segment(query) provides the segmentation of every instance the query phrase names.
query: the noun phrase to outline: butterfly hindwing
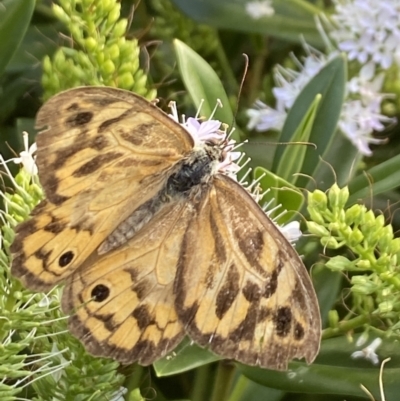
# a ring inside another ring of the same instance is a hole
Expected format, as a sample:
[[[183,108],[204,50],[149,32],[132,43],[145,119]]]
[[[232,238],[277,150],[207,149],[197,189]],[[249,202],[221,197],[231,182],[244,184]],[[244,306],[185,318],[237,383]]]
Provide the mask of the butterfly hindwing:
[[[103,255],[91,258],[71,275],[67,281],[63,294],[62,305],[64,312],[72,315],[69,321],[70,331],[83,342],[89,352],[95,355],[111,357],[123,363],[130,363],[137,361],[143,365],[151,364],[171,350],[183,339],[184,331],[175,311],[174,304],[173,285],[183,238],[191,213],[191,206],[179,201],[165,204],[149,223],[141,229],[135,237],[119,248]]]
[[[18,228],[15,242],[11,249],[14,256],[12,273],[21,279],[26,286],[35,290],[47,290],[63,280],[76,268],[83,263],[111,232],[135,210],[157,194],[165,184],[166,178],[175,164],[191,151],[194,142],[187,132],[153,105],[131,92],[110,88],[76,88],[62,93],[50,99],[39,111],[36,124],[38,128],[48,127],[37,135],[37,162],[40,179],[46,194],[46,206],[41,205],[34,210],[32,219]],[[34,251],[30,244],[33,240],[32,231],[35,237]]]
[[[176,300],[175,304],[178,315],[189,337],[202,346],[206,346],[223,357],[235,359],[247,364],[282,370],[287,368],[287,364],[291,359],[305,357],[309,363],[314,359],[319,349],[320,329],[320,316],[314,291],[306,269],[294,249],[244,189],[237,183],[225,176],[215,176],[213,186],[205,193],[198,207],[199,212],[190,223],[184,241],[184,249],[178,270],[175,285]]]

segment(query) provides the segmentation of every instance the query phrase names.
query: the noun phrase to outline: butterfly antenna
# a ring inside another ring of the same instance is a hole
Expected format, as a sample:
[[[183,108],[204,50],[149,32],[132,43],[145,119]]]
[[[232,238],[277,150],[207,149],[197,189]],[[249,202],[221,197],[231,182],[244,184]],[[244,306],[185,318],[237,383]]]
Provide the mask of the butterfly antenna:
[[[248,55],[244,53],[242,54],[245,60],[245,64],[243,73],[241,81],[239,88],[238,95],[238,99],[236,103],[236,106],[233,119],[231,126],[233,127],[234,126],[236,117],[238,112],[241,95],[243,89],[249,66],[249,57],[247,56]]]

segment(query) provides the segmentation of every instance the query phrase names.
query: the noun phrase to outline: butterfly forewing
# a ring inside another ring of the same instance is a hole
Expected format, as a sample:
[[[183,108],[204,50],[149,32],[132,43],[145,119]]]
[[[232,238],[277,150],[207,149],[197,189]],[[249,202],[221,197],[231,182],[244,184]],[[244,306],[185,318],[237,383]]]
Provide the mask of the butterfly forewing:
[[[274,369],[286,369],[290,359],[305,357],[310,364],[319,350],[320,328],[320,317],[314,290],[304,265],[290,244],[249,195],[233,180],[220,175],[215,178],[212,188],[203,194],[202,200],[197,207],[198,211],[188,228],[175,284],[176,299],[175,303],[178,314],[186,331],[193,340],[224,357],[238,360],[244,363]]]
[[[46,206],[41,205],[33,213],[33,218],[18,227],[16,240],[12,248],[14,256],[12,271],[28,288],[45,291],[64,279],[89,256],[110,233],[135,210],[160,191],[175,164],[191,151],[194,142],[186,131],[153,105],[131,92],[110,88],[76,88],[62,93],[52,98],[39,111],[36,124],[38,128],[48,127],[37,135],[37,161],[40,179],[47,197]]]

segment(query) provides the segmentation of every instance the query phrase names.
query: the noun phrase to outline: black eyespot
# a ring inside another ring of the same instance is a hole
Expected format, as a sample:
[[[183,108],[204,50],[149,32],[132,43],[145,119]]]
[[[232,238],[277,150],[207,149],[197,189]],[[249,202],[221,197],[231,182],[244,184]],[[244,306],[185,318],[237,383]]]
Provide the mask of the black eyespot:
[[[95,286],[92,291],[91,294],[92,297],[95,302],[101,302],[108,298],[110,294],[110,292],[109,288],[102,284],[99,284]]]
[[[60,267],[64,267],[68,265],[72,260],[74,258],[74,254],[72,251],[68,251],[66,252],[60,256],[59,261],[59,265]]]

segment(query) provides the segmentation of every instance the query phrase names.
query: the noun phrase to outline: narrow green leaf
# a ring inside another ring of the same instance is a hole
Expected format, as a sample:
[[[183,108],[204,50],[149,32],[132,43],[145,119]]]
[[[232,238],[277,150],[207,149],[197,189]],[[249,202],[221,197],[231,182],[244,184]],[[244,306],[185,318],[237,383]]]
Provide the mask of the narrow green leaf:
[[[11,58],[18,48],[28,28],[33,12],[35,4],[35,0],[4,0],[0,5],[0,76],[1,76]]]
[[[289,142],[318,94],[322,96],[310,135],[309,141],[316,145],[317,149],[307,147],[303,165],[300,172],[306,175],[313,176],[320,162],[320,158],[323,158],[333,139],[341,110],[345,91],[346,75],[346,65],[345,58],[340,55],[331,60],[306,86],[297,98],[293,106],[288,115],[285,125],[285,129],[280,137],[280,141],[285,142]],[[278,164],[282,157],[284,149],[278,148],[276,152],[272,171],[276,171]],[[309,179],[305,177],[299,177],[296,185],[303,187],[307,185]]]
[[[281,158],[278,163],[276,174],[294,185],[299,177],[295,174],[300,171],[303,164],[307,149],[306,145],[300,145],[296,144],[292,146],[290,145],[285,147]],[[293,135],[290,142],[308,142],[311,133],[321,96],[317,95],[314,101],[310,106]],[[285,130],[285,125],[283,128],[283,133]]]
[[[296,392],[320,394],[336,394],[344,396],[355,396],[368,398],[361,388],[360,384],[366,386],[376,399],[380,400],[379,383],[379,365],[374,365],[368,360],[351,358],[351,354],[360,348],[355,346],[355,340],[351,344],[345,336],[322,341],[321,351],[315,362],[311,366],[301,362],[294,362],[290,363],[288,372],[280,372],[239,365],[240,371],[249,378],[262,385],[291,392]],[[383,380],[387,400],[396,400],[400,391],[400,382],[398,378],[400,374],[400,351],[397,341],[384,339],[377,351],[380,361],[390,356],[392,360],[385,365]]]
[[[400,185],[400,155],[398,155],[374,167],[352,179],[349,184],[350,197],[348,203],[350,205],[372,194],[375,196],[384,192],[395,188]]]
[[[217,103],[218,98],[221,102],[223,107],[218,107],[216,112],[213,118],[230,125],[234,122],[234,116],[231,109],[227,95],[219,78],[210,65],[200,56],[184,43],[175,38],[174,43],[178,66],[181,76],[186,88],[190,95],[196,107],[199,107],[202,103],[201,114],[209,118]],[[233,138],[237,140],[239,136],[234,134]]]
[[[214,27],[220,29],[225,29],[244,32],[255,33],[277,37],[286,40],[300,43],[303,37],[306,42],[315,46],[324,46],[316,27],[314,17],[322,11],[309,2],[300,0],[275,0],[271,3],[274,9],[274,14],[270,16],[260,16],[260,18],[254,18],[246,11],[246,5],[251,2],[248,0],[193,0],[189,1],[185,0],[173,0],[173,3],[187,15],[197,21]]]

